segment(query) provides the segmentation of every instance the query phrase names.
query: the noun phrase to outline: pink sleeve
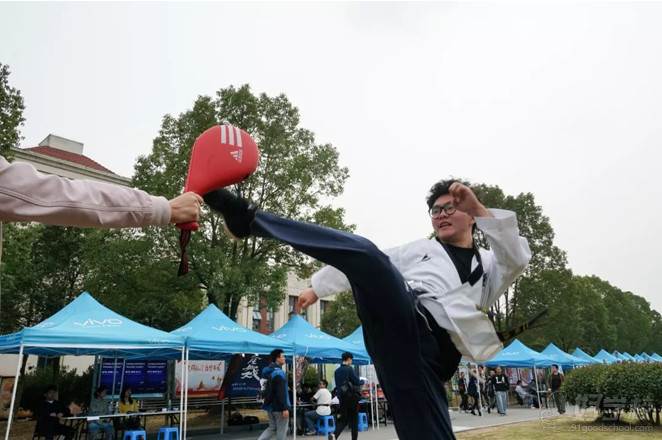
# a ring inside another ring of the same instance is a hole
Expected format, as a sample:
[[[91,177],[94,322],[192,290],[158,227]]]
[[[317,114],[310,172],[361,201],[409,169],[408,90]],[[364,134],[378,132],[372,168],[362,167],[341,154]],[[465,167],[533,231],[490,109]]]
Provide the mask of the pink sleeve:
[[[134,227],[153,225],[167,225],[170,220],[170,206],[165,198],[152,196],[144,191],[90,180],[75,180],[40,173],[30,164],[18,162],[9,163],[0,155],[0,221],[33,221],[52,225],[107,228]]]

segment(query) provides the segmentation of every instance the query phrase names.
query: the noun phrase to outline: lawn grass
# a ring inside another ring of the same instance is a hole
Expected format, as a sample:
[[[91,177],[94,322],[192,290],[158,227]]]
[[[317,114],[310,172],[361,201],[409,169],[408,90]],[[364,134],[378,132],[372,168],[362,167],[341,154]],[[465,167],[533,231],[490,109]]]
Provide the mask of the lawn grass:
[[[498,427],[479,429],[461,432],[456,435],[458,440],[500,440],[523,439],[566,440],[570,439],[595,440],[599,439],[620,440],[629,440],[641,438],[653,438],[662,439],[662,427],[653,427],[636,423],[630,424],[626,421],[618,424],[593,421],[584,418],[559,417],[538,421],[522,422]]]

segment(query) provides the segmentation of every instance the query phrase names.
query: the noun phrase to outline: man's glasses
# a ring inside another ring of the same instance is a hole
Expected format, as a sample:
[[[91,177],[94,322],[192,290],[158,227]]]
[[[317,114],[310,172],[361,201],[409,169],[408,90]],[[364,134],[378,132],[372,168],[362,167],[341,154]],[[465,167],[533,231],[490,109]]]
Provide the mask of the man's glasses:
[[[442,212],[447,216],[451,216],[456,212],[456,208],[450,203],[448,203],[442,206],[436,205],[429,209],[429,213],[430,217],[435,218],[439,217]]]

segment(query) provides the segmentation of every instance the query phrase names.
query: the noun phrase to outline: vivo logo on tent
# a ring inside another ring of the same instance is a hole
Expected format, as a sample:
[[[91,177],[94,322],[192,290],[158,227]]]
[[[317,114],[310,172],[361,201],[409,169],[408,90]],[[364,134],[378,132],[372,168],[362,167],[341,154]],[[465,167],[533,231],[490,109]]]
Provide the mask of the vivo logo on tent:
[[[305,336],[308,338],[315,339],[331,339],[331,337],[326,335],[319,335],[313,334],[309,334]]]
[[[212,329],[219,331],[226,332],[247,332],[246,328],[238,327],[239,326],[233,327],[220,326],[216,327],[212,327]]]
[[[121,326],[122,322],[120,319],[114,318],[107,318],[102,320],[98,320],[90,318],[82,322],[74,322],[74,326],[75,325],[85,328],[111,327]]]

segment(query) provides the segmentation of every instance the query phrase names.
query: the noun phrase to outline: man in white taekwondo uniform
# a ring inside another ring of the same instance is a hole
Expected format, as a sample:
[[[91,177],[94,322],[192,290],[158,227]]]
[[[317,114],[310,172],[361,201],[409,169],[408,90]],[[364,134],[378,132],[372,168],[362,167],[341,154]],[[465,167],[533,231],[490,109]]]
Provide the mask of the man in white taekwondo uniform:
[[[391,408],[399,438],[409,440],[454,438],[449,417],[444,384],[454,373],[462,355],[480,363],[501,350],[502,344],[486,312],[525,268],[531,256],[526,240],[520,237],[515,214],[509,211],[485,208],[468,186],[456,181],[443,181],[432,186],[427,204],[436,236],[382,252],[368,240],[360,236],[315,225],[285,219],[266,213],[226,190],[219,190],[205,195],[205,201],[224,216],[228,230],[237,238],[251,235],[279,240],[329,265],[313,275],[311,287],[300,294],[299,305],[306,308],[319,298],[352,289],[363,328],[366,345]],[[475,227],[482,230],[492,250],[479,249],[475,246],[472,233]]]

